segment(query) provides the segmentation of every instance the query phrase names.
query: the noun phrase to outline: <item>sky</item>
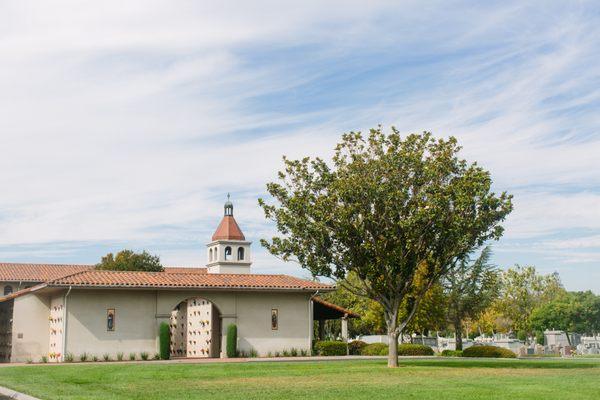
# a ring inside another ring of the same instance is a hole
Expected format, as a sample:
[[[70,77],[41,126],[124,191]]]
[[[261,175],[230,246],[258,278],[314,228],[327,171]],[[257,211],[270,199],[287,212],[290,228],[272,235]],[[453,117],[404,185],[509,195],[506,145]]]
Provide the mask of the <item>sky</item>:
[[[403,134],[428,131],[439,137],[456,136],[463,147],[461,155],[491,171],[495,191],[513,193],[515,209],[505,222],[505,236],[493,245],[494,261],[500,268],[534,264],[541,273],[559,272],[566,289],[600,291],[600,3],[592,1],[552,2],[356,1],[249,2],[145,1],[0,1],[0,262],[97,263],[102,255],[127,248],[159,254],[164,265],[198,266],[206,264],[206,244],[221,219],[228,191],[235,206],[234,213],[247,238],[253,241],[254,272],[310,276],[297,265],[284,263],[260,249],[259,240],[276,234],[273,224],[266,220],[257,202],[282,165],[282,157],[329,156],[343,132],[394,126]]]

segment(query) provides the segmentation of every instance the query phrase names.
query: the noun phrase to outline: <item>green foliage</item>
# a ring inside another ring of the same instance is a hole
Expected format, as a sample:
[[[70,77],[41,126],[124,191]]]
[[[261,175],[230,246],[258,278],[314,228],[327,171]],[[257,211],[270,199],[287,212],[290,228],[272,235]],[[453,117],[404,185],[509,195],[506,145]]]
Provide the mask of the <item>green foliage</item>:
[[[298,355],[298,350],[296,348],[292,348],[290,351],[290,355],[293,357],[297,357]]]
[[[108,353],[104,353],[103,356],[103,360],[107,362],[112,360],[111,359],[111,358],[109,354]]]
[[[146,352],[141,352],[140,354],[140,358],[145,361],[147,361],[149,357],[149,354]]]
[[[98,356],[97,355],[93,355],[92,357],[92,361],[94,362],[98,362],[99,360]]]
[[[450,350],[446,349],[448,350],[444,350],[441,352],[441,356],[446,357],[462,357],[463,350]]]
[[[541,331],[536,331],[535,336],[536,343],[540,345],[544,345],[545,340],[544,333]]]
[[[531,320],[532,312],[540,306],[564,295],[565,291],[559,278],[558,274],[540,275],[533,266],[522,267],[518,265],[505,271],[501,276],[501,290],[499,299],[494,306],[500,314],[507,318],[513,331],[523,330],[529,333],[533,329]]]
[[[237,325],[231,323],[227,328],[226,347],[226,351],[227,357],[232,358],[237,357]]]
[[[85,351],[84,353],[82,353],[79,357],[80,362],[86,362],[88,359],[88,355]]]
[[[315,343],[315,349],[319,356],[341,356],[347,354],[347,344],[343,342],[337,341],[319,341]]]
[[[516,358],[516,354],[507,349],[494,346],[473,346],[463,350],[462,355],[464,357],[475,357],[498,358]]]
[[[124,357],[124,354],[122,352],[118,352],[116,356],[117,356],[117,361],[122,361]]]
[[[398,355],[403,356],[431,356],[435,354],[432,348],[428,346],[420,344],[413,344],[406,343],[398,345]]]
[[[459,261],[456,266],[452,268],[444,280],[444,286],[446,290],[449,322],[453,324],[455,333],[457,350],[462,350],[463,321],[467,319],[471,320],[477,318],[497,299],[499,291],[499,271],[489,263],[491,252],[490,247],[485,247],[478,258],[473,262],[467,257]]]
[[[600,330],[600,297],[589,291],[585,292],[565,292],[553,299],[538,306],[531,314],[531,324],[532,328],[540,331],[556,329],[562,330],[566,332],[577,332],[581,333],[594,334]]]
[[[41,359],[41,363],[47,363],[48,361],[48,357],[46,356],[42,356]]]
[[[284,159],[285,169],[279,173],[279,183],[269,183],[266,188],[276,204],[268,204],[262,199],[258,200],[267,218],[275,221],[281,236],[260,242],[268,251],[284,260],[295,260],[315,276],[324,276],[343,281],[352,271],[359,280],[358,286],[347,280],[342,282],[349,291],[377,302],[382,306],[387,333],[394,341],[413,317],[426,292],[446,273],[453,264],[487,241],[499,238],[504,230],[500,224],[512,209],[511,196],[505,193],[496,196],[491,190],[492,179],[487,171],[458,157],[460,149],[455,138],[435,139],[429,133],[408,135],[404,139],[394,127],[387,136],[380,127],[372,130],[367,137],[355,132],[345,134],[336,149],[331,165],[319,158],[295,160]],[[400,305],[405,302],[403,319],[398,323]],[[397,362],[391,353],[388,365],[395,366]],[[415,283],[419,270],[421,274],[420,286]]]
[[[132,361],[136,360],[136,353],[130,353],[129,356],[129,360]]]
[[[164,270],[164,269],[160,262],[160,258],[158,256],[154,256],[145,251],[141,253],[136,253],[130,250],[123,250],[114,255],[111,253],[103,256],[101,262],[94,267],[99,270],[126,271],[139,271],[160,272]]]
[[[308,355],[308,351],[305,349],[301,349],[300,352],[300,356],[305,357],[309,356]]]
[[[159,329],[159,350],[161,359],[166,360],[170,358],[170,347],[171,337],[169,324],[165,322],[161,322]]]
[[[155,353],[153,357],[153,360],[160,360],[161,358],[159,353]]]
[[[348,350],[350,355],[360,355],[362,350],[367,344],[366,342],[358,340],[355,340],[348,343]]]
[[[362,348],[361,355],[372,356],[383,356],[388,355],[389,349],[387,344],[381,343],[372,343]]]
[[[73,362],[74,360],[74,354],[69,352],[64,355],[64,362],[69,363]]]
[[[528,335],[526,331],[525,331],[522,330],[517,332],[517,339],[521,341],[526,341],[528,337]]]

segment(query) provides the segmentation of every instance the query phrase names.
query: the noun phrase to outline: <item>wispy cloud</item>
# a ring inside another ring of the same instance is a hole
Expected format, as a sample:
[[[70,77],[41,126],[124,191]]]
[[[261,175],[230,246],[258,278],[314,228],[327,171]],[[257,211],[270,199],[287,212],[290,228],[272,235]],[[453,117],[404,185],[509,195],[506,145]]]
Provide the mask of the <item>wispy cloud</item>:
[[[548,270],[559,269],[573,289],[593,285],[573,269],[574,263],[588,271],[598,264],[600,225],[600,130],[600,86],[599,9],[597,3],[504,2],[500,3],[456,2],[304,2],[293,5],[276,2],[221,2],[213,4],[183,1],[105,2],[39,2],[5,1],[0,4],[0,219],[0,255],[3,259],[95,262],[103,252],[129,246],[159,252],[166,263],[196,265],[204,261],[204,243],[219,220],[224,193],[234,192],[236,214],[248,236],[255,241],[274,232],[255,204],[267,181],[274,179],[282,156],[328,155],[342,132],[391,123],[404,132],[429,130],[438,135],[456,135],[464,146],[464,154],[492,171],[496,188],[514,193],[516,209],[507,222],[505,239],[496,246],[500,264],[532,262]],[[255,245],[257,269],[300,273],[296,267],[283,265]]]

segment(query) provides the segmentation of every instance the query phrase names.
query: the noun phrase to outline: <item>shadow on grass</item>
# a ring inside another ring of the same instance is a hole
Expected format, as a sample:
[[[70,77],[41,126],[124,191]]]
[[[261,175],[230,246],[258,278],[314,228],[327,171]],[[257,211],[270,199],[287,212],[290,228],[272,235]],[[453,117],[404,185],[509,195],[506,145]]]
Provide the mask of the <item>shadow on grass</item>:
[[[544,369],[585,369],[600,368],[600,360],[592,361],[594,360],[571,359],[559,360],[537,359],[485,359],[454,358],[450,359],[407,360],[400,360],[399,364],[409,366],[438,367],[463,368],[495,368],[528,369],[535,368]]]

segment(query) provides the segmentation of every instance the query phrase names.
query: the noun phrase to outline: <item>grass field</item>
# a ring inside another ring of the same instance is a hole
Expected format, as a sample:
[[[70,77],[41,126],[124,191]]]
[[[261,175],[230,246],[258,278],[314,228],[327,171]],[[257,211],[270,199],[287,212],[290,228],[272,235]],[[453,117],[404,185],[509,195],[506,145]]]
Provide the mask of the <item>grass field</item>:
[[[581,359],[575,360],[543,360],[415,359],[401,359],[401,368],[388,370],[383,360],[306,362],[286,363],[279,362],[211,364],[168,364],[151,362],[139,364],[80,364],[53,366],[10,366],[0,368],[0,385],[44,399],[228,399],[413,399],[512,399],[598,399],[600,393],[597,382],[600,377],[600,360]]]

